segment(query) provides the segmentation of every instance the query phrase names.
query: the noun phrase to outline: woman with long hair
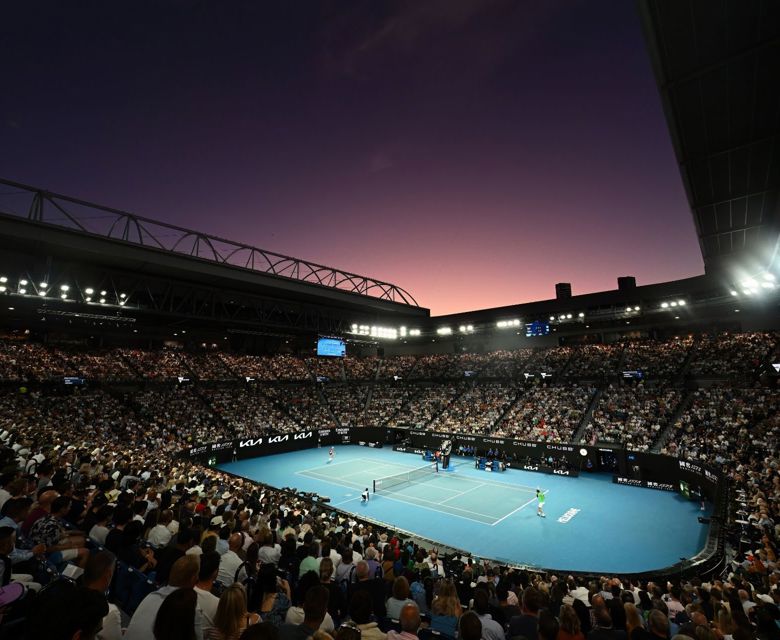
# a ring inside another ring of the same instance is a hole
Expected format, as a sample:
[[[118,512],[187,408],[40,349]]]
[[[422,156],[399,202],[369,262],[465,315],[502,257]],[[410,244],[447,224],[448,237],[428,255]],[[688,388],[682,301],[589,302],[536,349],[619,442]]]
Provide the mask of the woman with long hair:
[[[257,590],[259,594],[259,606],[257,610],[262,620],[269,622],[277,626],[281,625],[285,620],[291,597],[289,584],[283,579],[277,579],[277,568],[273,565],[264,564],[260,568],[257,578]]]
[[[627,602],[623,604],[626,620],[626,631],[628,640],[632,640],[632,635],[637,629],[641,630],[644,629],[643,618],[638,608],[632,603]]]
[[[248,627],[259,622],[260,618],[257,614],[247,612],[247,599],[245,589],[241,583],[234,583],[225,590],[220,598],[214,620],[214,627],[207,632],[206,640],[237,640],[244,630]]]
[[[715,617],[715,625],[725,640],[732,640],[732,636],[737,627],[729,611],[726,607],[720,607]]]
[[[319,572],[320,582],[323,586],[327,588],[329,593],[328,608],[328,612],[336,624],[346,615],[347,609],[347,603],[344,593],[340,588],[333,580],[334,568],[332,559],[329,557],[323,557],[320,562]]]
[[[442,634],[455,638],[458,626],[458,620],[462,614],[462,609],[455,585],[451,580],[447,579],[440,582],[438,593],[434,598],[431,605],[431,619],[430,628]]]
[[[180,588],[170,593],[163,601],[157,613],[153,627],[154,640],[196,640],[195,619],[197,600],[197,593],[192,588]]]
[[[557,640],[584,640],[585,637],[581,629],[580,619],[572,605],[562,604],[559,611],[559,628]]]

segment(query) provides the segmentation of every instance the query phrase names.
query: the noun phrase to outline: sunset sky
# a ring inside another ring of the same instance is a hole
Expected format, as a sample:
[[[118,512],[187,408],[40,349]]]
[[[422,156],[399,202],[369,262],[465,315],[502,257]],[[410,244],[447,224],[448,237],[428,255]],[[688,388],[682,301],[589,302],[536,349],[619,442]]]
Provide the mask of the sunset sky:
[[[575,294],[615,288],[618,275],[635,275],[640,285],[703,273],[701,257],[634,2],[623,0],[407,0],[285,0],[281,2],[192,0],[69,3],[29,0],[0,8],[0,176],[385,280],[403,287],[435,315],[554,297],[554,282],[571,281]]]

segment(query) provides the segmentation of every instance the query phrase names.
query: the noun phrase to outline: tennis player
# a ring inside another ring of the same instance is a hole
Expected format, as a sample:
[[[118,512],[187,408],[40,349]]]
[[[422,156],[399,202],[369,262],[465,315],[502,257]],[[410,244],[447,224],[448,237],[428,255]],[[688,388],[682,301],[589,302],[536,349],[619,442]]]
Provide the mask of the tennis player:
[[[537,511],[537,515],[544,518],[546,515],[544,512],[544,507],[545,495],[538,488],[536,491],[536,497],[538,502]]]
[[[335,451],[333,446],[331,446],[329,450],[328,456],[328,464],[332,462],[334,459],[335,455]]]
[[[361,498],[361,502],[366,504],[369,500],[369,490],[367,486],[363,492],[362,491]]]

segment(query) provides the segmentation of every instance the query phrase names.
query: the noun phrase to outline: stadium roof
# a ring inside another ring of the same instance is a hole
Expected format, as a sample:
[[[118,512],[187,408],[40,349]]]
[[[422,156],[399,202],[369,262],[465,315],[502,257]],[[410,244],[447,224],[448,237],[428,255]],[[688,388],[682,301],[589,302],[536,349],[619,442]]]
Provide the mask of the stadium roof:
[[[693,216],[707,272],[735,275],[735,271],[752,273],[779,267],[778,242],[780,235],[780,147],[778,143],[780,115],[780,3],[773,1],[722,0],[718,2],[687,0],[640,0],[639,6],[671,136]]]

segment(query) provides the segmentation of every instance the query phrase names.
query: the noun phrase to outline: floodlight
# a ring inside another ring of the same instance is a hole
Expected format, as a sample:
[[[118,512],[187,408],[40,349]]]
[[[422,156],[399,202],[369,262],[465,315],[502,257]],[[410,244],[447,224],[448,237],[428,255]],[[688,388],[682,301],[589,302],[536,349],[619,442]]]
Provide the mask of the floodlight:
[[[106,300],[105,298],[100,298],[100,302],[101,304],[105,304]]]
[[[5,276],[0,276],[0,283],[1,283],[5,284],[8,280],[9,279]]]
[[[67,295],[66,293],[62,293],[60,297],[64,300],[67,299]]]
[[[120,298],[126,298],[126,294],[124,293],[120,293]]]
[[[635,306],[633,310],[637,312],[640,311],[640,307],[639,306]]]
[[[580,312],[578,315],[579,318],[583,318],[585,317],[585,313],[584,312]]]
[[[40,288],[42,289],[46,289],[48,286],[49,285],[45,282],[41,282],[39,285]]]
[[[550,316],[549,319],[550,321],[554,321],[555,320],[555,316]]]
[[[39,291],[38,295],[42,297],[45,297],[47,292],[44,290],[40,290],[42,291]]]
[[[19,282],[20,285],[22,286],[26,286],[28,283],[29,282],[25,279],[21,279]]]
[[[69,289],[69,285],[65,284],[63,284],[60,286],[60,290],[64,292],[67,292]]]
[[[559,320],[565,320],[566,318],[566,316],[562,314],[559,316]]]
[[[774,282],[776,278],[775,278],[774,274],[767,272],[763,274],[763,279],[766,281],[770,282]],[[0,278],[1,281],[3,279],[1,278]]]
[[[89,296],[88,295],[85,299],[86,302],[91,302],[92,298]]]
[[[100,293],[101,296],[103,296],[107,295],[107,291],[106,290],[102,290]]]
[[[686,301],[682,299],[678,300],[678,305],[680,306],[684,306],[686,305]]]
[[[572,314],[570,313],[566,315],[567,320],[568,319],[571,319],[572,318]]]
[[[20,288],[19,291],[20,294],[25,295],[26,293],[26,289],[24,288]]]
[[[679,305],[678,304],[676,301],[672,301],[670,304],[671,307],[675,307]]]
[[[667,302],[663,302],[660,307],[665,309],[669,307],[669,303]]]
[[[0,293],[4,293],[6,291],[6,287],[2,285],[0,285]]]
[[[738,296],[738,292],[735,290],[731,290],[731,292],[730,292],[732,296]]]
[[[94,289],[90,287],[85,289],[85,293],[88,295],[92,295],[94,293]]]

